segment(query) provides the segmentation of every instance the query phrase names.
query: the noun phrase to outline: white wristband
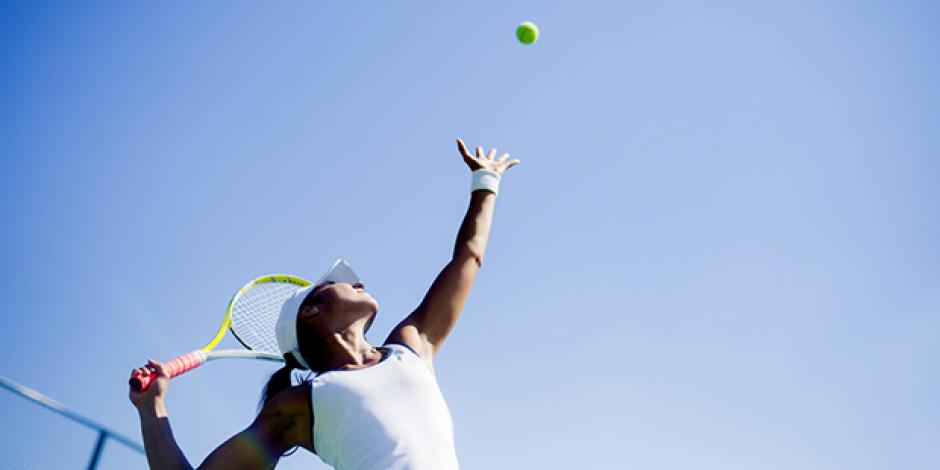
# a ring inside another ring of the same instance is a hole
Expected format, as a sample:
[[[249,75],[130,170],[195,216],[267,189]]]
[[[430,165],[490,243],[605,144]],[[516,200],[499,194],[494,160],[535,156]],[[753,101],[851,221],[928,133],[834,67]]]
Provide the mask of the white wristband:
[[[484,190],[492,192],[494,194],[498,194],[498,190],[500,179],[500,175],[494,171],[482,169],[479,169],[472,172],[472,177],[471,192],[474,192],[478,190]]]

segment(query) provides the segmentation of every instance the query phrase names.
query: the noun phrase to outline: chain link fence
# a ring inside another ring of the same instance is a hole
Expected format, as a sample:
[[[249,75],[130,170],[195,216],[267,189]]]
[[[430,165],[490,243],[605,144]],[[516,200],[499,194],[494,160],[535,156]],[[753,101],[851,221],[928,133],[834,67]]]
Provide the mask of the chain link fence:
[[[148,468],[142,446],[136,441],[111,430],[66,408],[61,404],[27,387],[0,376],[0,467],[12,469],[81,469],[98,470]]]

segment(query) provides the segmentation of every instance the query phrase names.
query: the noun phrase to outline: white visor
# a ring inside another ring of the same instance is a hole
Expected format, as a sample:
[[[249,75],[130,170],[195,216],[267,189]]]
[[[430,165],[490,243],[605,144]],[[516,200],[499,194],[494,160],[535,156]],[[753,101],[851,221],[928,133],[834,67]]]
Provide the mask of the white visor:
[[[361,282],[347,262],[338,258],[327,272],[316,282],[308,286],[300,288],[283,303],[276,326],[276,337],[280,352],[284,355],[291,353],[298,363],[306,369],[310,368],[306,362],[300,354],[296,328],[296,322],[300,307],[307,296],[314,288],[326,282],[330,282],[356,284]]]

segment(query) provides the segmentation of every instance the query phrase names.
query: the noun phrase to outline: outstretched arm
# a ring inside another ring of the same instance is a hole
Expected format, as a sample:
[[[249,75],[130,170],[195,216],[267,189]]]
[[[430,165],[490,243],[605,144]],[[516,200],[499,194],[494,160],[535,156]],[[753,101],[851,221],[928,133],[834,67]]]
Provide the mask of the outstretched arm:
[[[310,418],[306,396],[307,390],[303,387],[293,387],[280,393],[265,406],[251,425],[226,441],[211,453],[198,468],[203,469],[272,469],[283,453],[293,446],[298,445],[312,450]],[[193,469],[174,438],[163,399],[170,381],[161,364],[151,360],[146,368],[137,369],[146,374],[157,374],[157,380],[146,392],[130,392],[131,401],[138,409],[148,462],[151,469],[186,470]]]
[[[492,191],[482,189],[473,191],[468,209],[458,232],[452,258],[435,279],[420,305],[392,331],[386,342],[401,342],[413,348],[429,364],[457,322],[476,277],[477,272],[482,263],[491,227],[496,196]],[[458,139],[457,144],[462,158],[471,170],[488,170],[500,176],[509,168],[517,164],[518,160],[508,161],[508,153],[495,160],[496,148],[484,155],[483,148],[477,147],[475,156],[471,155],[462,141]]]

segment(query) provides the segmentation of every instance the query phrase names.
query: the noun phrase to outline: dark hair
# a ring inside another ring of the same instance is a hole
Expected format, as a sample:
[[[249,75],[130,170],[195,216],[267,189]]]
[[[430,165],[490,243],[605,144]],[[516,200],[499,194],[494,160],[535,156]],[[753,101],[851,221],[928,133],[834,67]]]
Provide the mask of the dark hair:
[[[284,355],[285,361],[285,365],[273,373],[268,380],[262,392],[262,398],[259,407],[262,407],[267,404],[280,392],[292,386],[292,373],[294,369],[300,369],[301,367],[292,354],[289,353]]]
[[[284,355],[285,365],[271,375],[263,390],[259,408],[263,408],[267,404],[280,392],[293,386],[293,369],[304,369],[291,352]],[[312,363],[308,358],[322,358],[320,351],[310,350],[310,347],[318,348],[313,344],[321,342],[319,336],[309,328],[298,328],[298,345],[305,360],[311,367],[313,373],[321,371],[320,362]],[[301,304],[300,309],[312,306],[318,301],[317,296],[312,295],[312,290]]]

